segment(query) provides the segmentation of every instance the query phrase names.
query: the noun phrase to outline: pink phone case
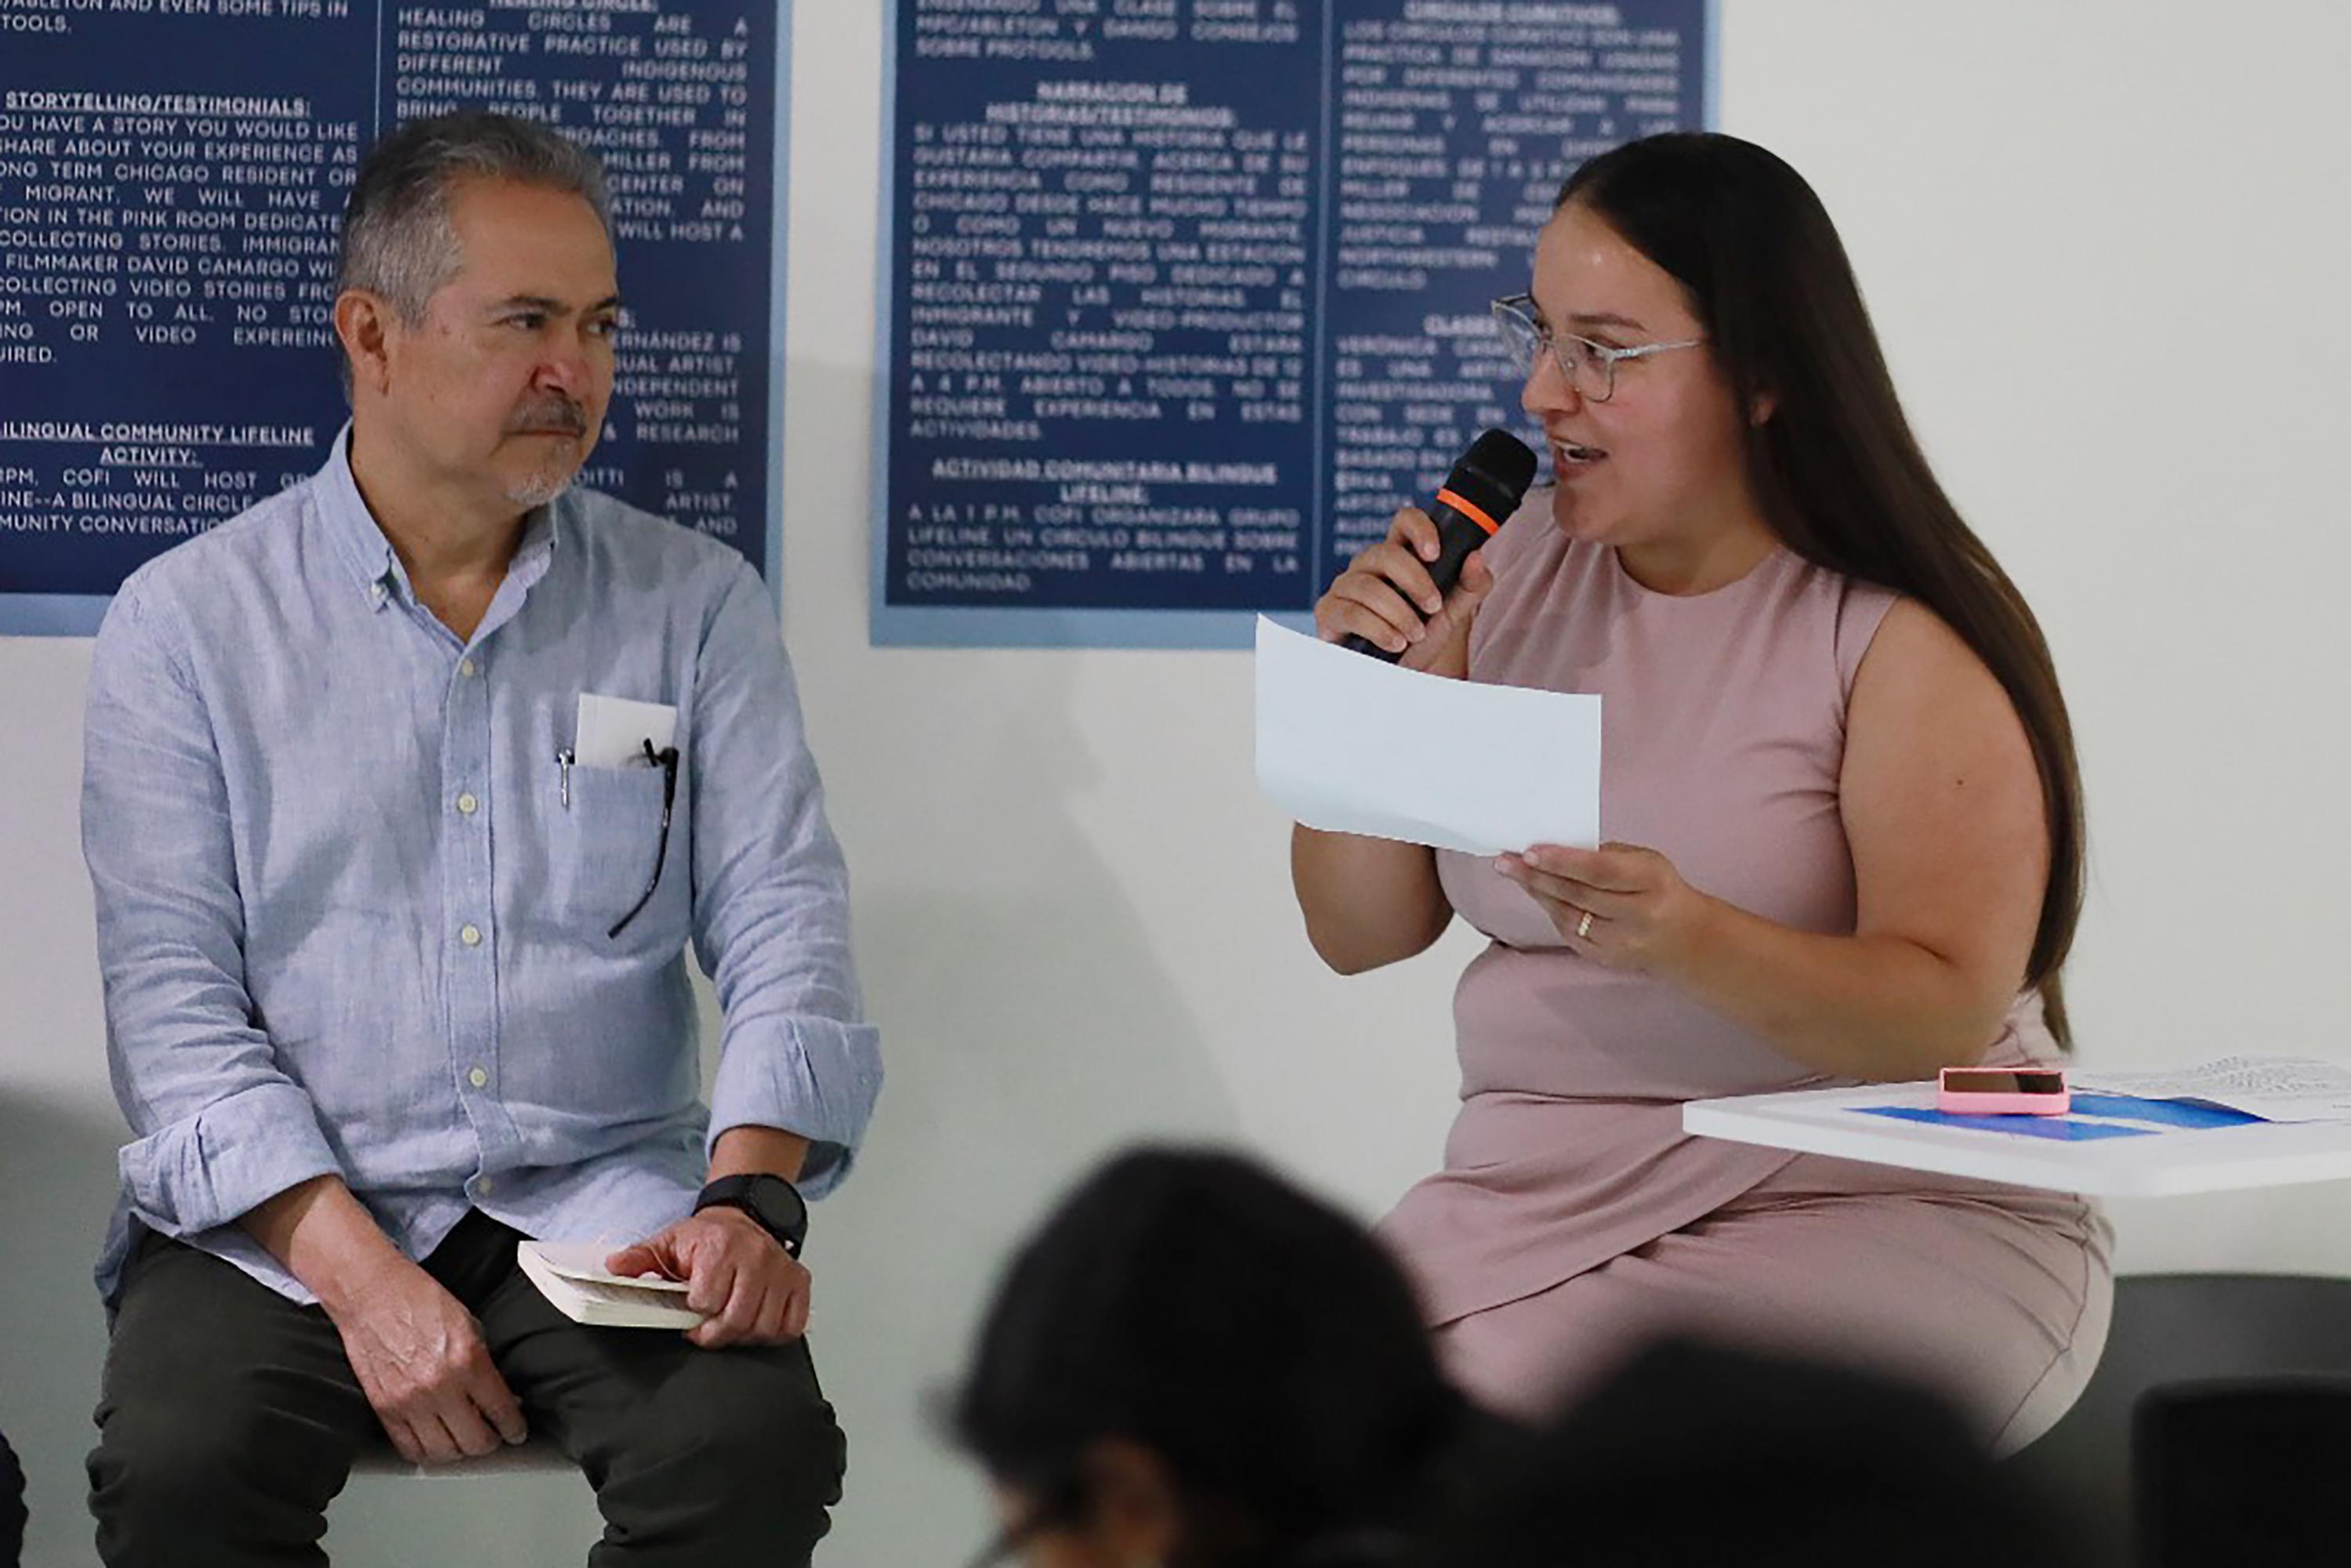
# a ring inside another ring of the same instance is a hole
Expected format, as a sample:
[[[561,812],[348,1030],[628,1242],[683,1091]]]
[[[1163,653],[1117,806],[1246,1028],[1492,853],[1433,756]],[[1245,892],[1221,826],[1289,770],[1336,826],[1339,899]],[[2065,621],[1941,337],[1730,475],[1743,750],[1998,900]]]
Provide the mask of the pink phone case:
[[[2061,1086],[2057,1092],[2046,1093],[2012,1091],[1987,1092],[1952,1090],[1948,1083],[1953,1072],[1965,1073],[1987,1070],[1945,1068],[1938,1076],[1937,1109],[1944,1113],[1975,1114],[2021,1114],[2051,1115],[2064,1114],[2070,1108],[2070,1085],[2064,1083],[2063,1069],[2029,1069],[2036,1073],[2052,1073],[2059,1078]]]

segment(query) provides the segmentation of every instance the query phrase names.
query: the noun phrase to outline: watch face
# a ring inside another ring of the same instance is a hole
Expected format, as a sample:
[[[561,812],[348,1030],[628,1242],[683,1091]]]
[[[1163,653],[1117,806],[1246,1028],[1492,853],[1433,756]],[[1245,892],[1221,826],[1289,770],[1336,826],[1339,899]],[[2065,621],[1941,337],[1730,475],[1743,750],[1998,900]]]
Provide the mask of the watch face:
[[[707,1186],[696,1205],[697,1209],[716,1205],[739,1207],[796,1256],[806,1234],[808,1215],[805,1203],[790,1182],[770,1173],[755,1173],[719,1178]]]
[[[796,1255],[805,1236],[807,1224],[807,1207],[793,1186],[783,1178],[768,1174],[757,1174],[745,1178],[741,1190],[742,1202],[758,1221]]]
[[[747,1195],[760,1218],[773,1230],[797,1238],[804,1233],[807,1221],[807,1209],[804,1202],[792,1186],[779,1177],[765,1176],[753,1179]]]

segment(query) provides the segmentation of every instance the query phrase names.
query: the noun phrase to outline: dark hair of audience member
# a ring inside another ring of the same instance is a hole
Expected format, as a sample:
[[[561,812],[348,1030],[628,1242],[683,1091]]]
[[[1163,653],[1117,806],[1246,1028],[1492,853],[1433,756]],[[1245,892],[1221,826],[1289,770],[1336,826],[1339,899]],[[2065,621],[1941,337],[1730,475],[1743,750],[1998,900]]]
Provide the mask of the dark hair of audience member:
[[[1432,1511],[1443,1508],[1455,1462],[1489,1429],[1442,1377],[1410,1289],[1392,1260],[1356,1222],[1245,1159],[1217,1153],[1152,1148],[1115,1157],[1071,1193],[1019,1250],[982,1323],[974,1366],[951,1411],[955,1436],[1001,1487],[1027,1502],[999,1548],[1007,1552],[1047,1531],[1082,1528],[1099,1505],[1090,1470],[1106,1440],[1131,1444],[1155,1456],[1176,1497],[1180,1523],[1166,1568],[1266,1568],[1395,1561]]]
[[[1923,1390],[1851,1368],[1669,1341],[1646,1351],[1526,1447],[1463,1527],[1432,1545],[1424,1568],[2078,1568],[2086,1561],[2065,1517],[2022,1477],[1999,1465],[1950,1405]]]

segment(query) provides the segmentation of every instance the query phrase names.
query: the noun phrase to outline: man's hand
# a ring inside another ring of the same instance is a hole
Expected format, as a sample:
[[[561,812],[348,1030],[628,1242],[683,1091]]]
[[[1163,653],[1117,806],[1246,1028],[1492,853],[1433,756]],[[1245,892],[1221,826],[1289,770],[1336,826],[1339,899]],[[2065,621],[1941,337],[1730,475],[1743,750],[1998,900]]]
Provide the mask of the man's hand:
[[[675,1223],[653,1237],[609,1256],[604,1266],[612,1273],[628,1276],[654,1272],[689,1283],[686,1305],[711,1317],[684,1336],[699,1347],[712,1350],[734,1344],[773,1344],[797,1339],[806,1332],[810,1314],[811,1279],[808,1270],[786,1251],[781,1243],[739,1209],[714,1207]]]
[[[494,1452],[501,1443],[525,1442],[528,1432],[520,1406],[493,1364],[476,1322],[462,1305],[424,1270],[402,1257],[384,1265],[350,1293],[326,1308],[362,1389],[398,1452],[412,1464],[435,1464]]]
[[[339,1176],[321,1175],[281,1192],[240,1218],[239,1224],[315,1293],[338,1332],[361,1388],[398,1452],[412,1464],[444,1463],[495,1451],[500,1440],[519,1444],[528,1437],[520,1406],[492,1363],[475,1321],[435,1279],[397,1249]]]

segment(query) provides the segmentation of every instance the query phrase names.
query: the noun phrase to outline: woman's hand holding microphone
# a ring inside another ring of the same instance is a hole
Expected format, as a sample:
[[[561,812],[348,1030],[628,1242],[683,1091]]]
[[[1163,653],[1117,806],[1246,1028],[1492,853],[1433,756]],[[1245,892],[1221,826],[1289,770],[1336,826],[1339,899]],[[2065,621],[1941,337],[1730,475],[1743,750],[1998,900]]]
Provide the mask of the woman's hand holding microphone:
[[[1362,550],[1313,608],[1318,635],[1334,643],[1357,634],[1391,653],[1400,653],[1399,666],[1457,679],[1466,678],[1469,626],[1494,580],[1480,551],[1469,554],[1451,591],[1439,595],[1427,569],[1442,551],[1437,526],[1424,510],[1407,507],[1396,512],[1386,538]]]
[[[1413,669],[1458,679],[1466,676],[1468,626],[1494,580],[1479,552],[1518,508],[1538,468],[1534,452],[1505,429],[1484,430],[1455,463],[1427,511],[1408,507],[1396,512],[1386,538],[1361,552],[1314,607],[1318,632],[1325,639]]]

